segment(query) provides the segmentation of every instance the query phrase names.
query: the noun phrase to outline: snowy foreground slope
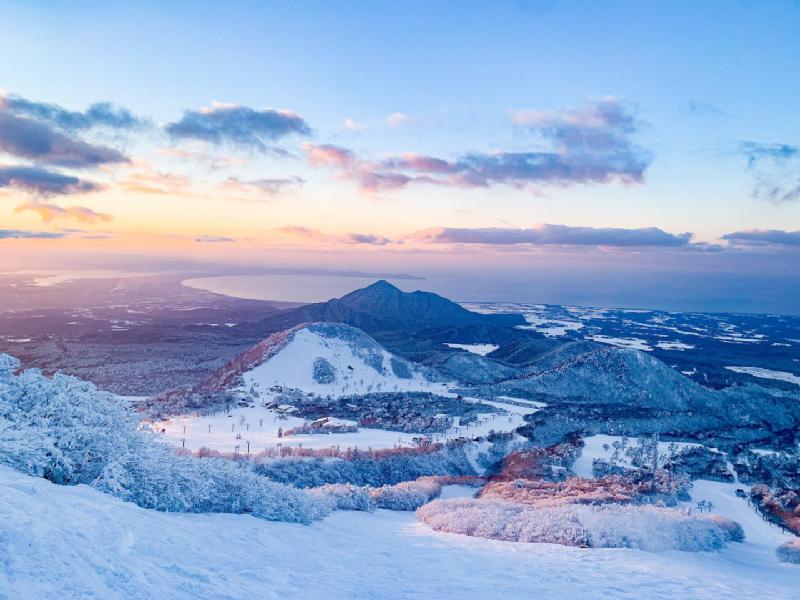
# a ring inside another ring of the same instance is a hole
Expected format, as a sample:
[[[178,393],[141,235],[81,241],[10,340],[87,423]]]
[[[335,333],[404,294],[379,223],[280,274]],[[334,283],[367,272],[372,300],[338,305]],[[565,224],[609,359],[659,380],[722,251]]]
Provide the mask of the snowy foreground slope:
[[[734,544],[719,553],[650,553],[633,550],[584,549],[543,544],[516,544],[433,532],[415,520],[414,514],[383,511],[372,513],[338,512],[311,526],[268,522],[248,516],[161,513],[140,508],[84,486],[59,486],[0,466],[0,599],[119,599],[388,598],[637,598],[796,598],[800,577],[795,566],[777,563],[772,549],[752,544]]]

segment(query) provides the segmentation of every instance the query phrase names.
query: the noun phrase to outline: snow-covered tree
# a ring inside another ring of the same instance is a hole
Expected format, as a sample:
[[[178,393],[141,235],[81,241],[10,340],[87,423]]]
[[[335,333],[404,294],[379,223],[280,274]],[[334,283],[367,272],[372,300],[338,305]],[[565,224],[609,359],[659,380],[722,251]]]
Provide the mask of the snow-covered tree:
[[[328,513],[331,505],[301,490],[268,480],[240,463],[217,458],[197,458],[180,454],[153,439],[152,432],[140,426],[136,415],[127,402],[73,377],[57,374],[48,379],[37,368],[19,372],[19,361],[7,355],[0,356],[0,462],[30,475],[42,477],[59,484],[87,484],[144,507],[164,511],[249,513],[261,518],[284,521],[309,522]]]

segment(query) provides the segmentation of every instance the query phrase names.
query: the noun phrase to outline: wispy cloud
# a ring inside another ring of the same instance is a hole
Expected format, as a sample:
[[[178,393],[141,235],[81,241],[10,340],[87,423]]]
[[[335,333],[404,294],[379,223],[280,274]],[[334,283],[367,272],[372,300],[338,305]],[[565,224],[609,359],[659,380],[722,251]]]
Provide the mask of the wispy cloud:
[[[693,100],[688,103],[688,111],[694,115],[703,116],[724,117],[729,116],[727,112],[716,106],[710,103],[702,102]]]
[[[223,191],[245,195],[265,196],[274,196],[303,185],[305,180],[296,176],[292,176],[281,178],[266,178],[251,180],[244,180],[236,177],[232,177],[221,183],[217,186]]]
[[[69,233],[59,232],[44,232],[19,230],[0,229],[0,240],[7,239],[58,239],[66,237]]]
[[[37,202],[26,202],[16,207],[15,212],[31,211],[37,213],[43,221],[48,223],[54,220],[66,219],[70,219],[89,224],[92,223],[107,222],[113,219],[110,214],[97,212],[87,207],[79,206],[62,207],[53,204]]]
[[[403,188],[412,183],[422,183],[472,188],[502,184],[520,188],[535,186],[620,182],[628,184],[642,182],[645,171],[653,159],[650,153],[631,140],[640,125],[632,106],[615,99],[606,99],[591,103],[583,108],[560,111],[525,110],[513,113],[513,123],[528,134],[550,146],[547,150],[483,152],[466,153],[453,160],[423,154],[411,153],[374,159],[361,158],[350,149],[329,144],[305,144],[309,164],[316,167],[330,167],[336,169],[342,177],[356,181],[364,192],[372,192]]]
[[[735,245],[754,246],[785,246],[800,247],[800,231],[770,230],[746,230],[729,233],[722,236],[723,239]]]
[[[150,165],[144,164],[132,172],[123,180],[119,184],[121,188],[129,192],[153,195],[180,195],[188,192],[192,183],[190,178],[183,174],[164,172],[154,169]]]
[[[361,233],[331,234],[325,233],[318,229],[309,228],[303,226],[289,225],[276,230],[283,234],[319,243],[354,245],[384,246],[393,243],[398,243],[386,237],[378,235]]]
[[[44,196],[77,194],[97,191],[102,188],[98,184],[38,167],[19,165],[0,165],[0,188],[8,188]]]
[[[202,235],[204,236],[199,236],[193,239],[197,243],[212,243],[210,244],[219,243],[229,243],[234,242],[237,240],[231,237],[208,235]]]
[[[127,109],[108,102],[100,102],[92,104],[85,111],[72,111],[55,104],[34,101],[15,95],[0,96],[0,107],[11,112],[39,120],[66,131],[76,131],[97,128],[106,128],[127,130],[142,126],[146,123]]]
[[[363,131],[366,127],[365,125],[356,121],[349,117],[346,117],[343,122],[343,126],[347,129],[353,131]]]
[[[344,169],[354,167],[360,162],[352,151],[343,147],[331,144],[313,144],[307,143],[302,146],[306,150],[309,164],[316,167],[331,166],[339,167]]]
[[[166,131],[174,140],[191,139],[217,144],[227,144],[260,152],[284,152],[273,144],[278,140],[291,135],[307,136],[311,134],[311,128],[303,118],[291,111],[272,109],[257,110],[241,105],[214,102],[211,107],[197,110],[186,110],[180,120],[166,125]]]
[[[767,200],[776,204],[800,200],[800,146],[788,144],[774,143],[768,144],[753,142],[742,142],[738,150],[746,157],[748,169],[753,175],[755,182],[753,190],[753,197]]]
[[[345,236],[344,239],[347,243],[358,244],[362,244],[382,246],[392,243],[392,240],[386,237],[372,234],[350,233]]]
[[[394,128],[408,124],[413,120],[410,116],[404,113],[400,112],[394,112],[387,116],[386,120],[387,126]]]
[[[275,229],[277,231],[292,236],[300,237],[310,239],[323,240],[327,238],[327,236],[317,229],[309,228],[304,226],[292,225],[289,225]]]
[[[159,150],[159,154],[170,158],[174,158],[191,163],[197,163],[201,164],[205,167],[217,170],[245,165],[250,161],[246,158],[222,155],[214,153],[214,154],[189,149],[172,147]]]
[[[671,234],[655,227],[633,229],[578,227],[549,224],[540,224],[530,228],[461,228],[441,227],[428,229],[412,234],[412,238],[423,242],[439,244],[530,245],[601,246],[616,247],[685,247],[691,243],[692,233]]]

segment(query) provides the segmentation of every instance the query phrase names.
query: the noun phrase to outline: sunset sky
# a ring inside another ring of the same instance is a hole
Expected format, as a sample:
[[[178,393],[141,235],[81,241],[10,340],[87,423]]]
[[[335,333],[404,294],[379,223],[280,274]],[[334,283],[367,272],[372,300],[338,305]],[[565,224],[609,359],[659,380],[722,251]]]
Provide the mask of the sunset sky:
[[[694,291],[702,296],[689,309],[800,312],[800,76],[800,4],[795,1],[658,2],[430,1],[422,2],[345,2],[332,14],[329,2],[176,3],[3,2],[0,22],[0,269],[124,265],[157,269],[173,260],[255,267],[347,269],[460,278],[464,299],[478,297],[482,278],[510,291],[516,279],[551,278],[530,301],[656,305],[659,292],[676,307]]]

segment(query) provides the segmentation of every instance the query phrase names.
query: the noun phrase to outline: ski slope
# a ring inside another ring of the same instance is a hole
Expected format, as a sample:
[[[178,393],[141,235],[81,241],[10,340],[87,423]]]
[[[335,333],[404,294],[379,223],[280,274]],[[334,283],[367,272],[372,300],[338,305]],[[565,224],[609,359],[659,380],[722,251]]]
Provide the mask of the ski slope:
[[[394,357],[365,334],[355,329],[371,345],[359,347],[359,341],[347,340],[320,332],[310,326],[297,330],[285,346],[267,360],[243,374],[244,388],[265,390],[273,386],[296,389],[322,396],[339,396],[384,391],[437,391],[443,384],[428,381],[417,366]],[[316,359],[324,359],[332,366],[336,379],[330,383],[323,383],[314,379],[314,363]],[[391,362],[393,358],[406,365],[410,373],[408,378],[399,377],[394,373]],[[339,329],[346,331],[354,329],[339,325]]]
[[[223,411],[210,415],[185,414],[151,424],[161,440],[177,447],[184,447],[194,451],[204,447],[222,452],[248,454],[248,443],[251,455],[282,447],[300,447],[310,449],[322,449],[337,446],[342,450],[349,448],[368,449],[380,449],[398,446],[409,447],[416,445],[414,439],[426,434],[434,442],[444,442],[455,439],[484,437],[492,431],[499,432],[512,431],[524,424],[524,416],[539,409],[534,406],[522,406],[503,402],[464,398],[465,403],[480,403],[495,407],[498,411],[482,414],[476,422],[460,425],[459,417],[455,417],[453,426],[442,432],[429,434],[411,433],[363,427],[352,433],[306,434],[279,437],[279,428],[283,432],[301,425],[307,420],[280,411],[259,406],[232,408],[229,413]],[[456,396],[453,392],[440,392],[444,395]],[[337,420],[355,425],[355,421]]]
[[[797,597],[800,568],[776,562],[773,549],[736,543],[718,553],[653,553],[624,549],[587,549],[541,544],[519,544],[434,532],[416,521],[414,514],[383,511],[372,513],[339,512],[311,526],[263,521],[247,515],[161,513],[139,508],[84,486],[60,487],[0,466],[0,598],[12,600],[149,600],[162,597],[177,600],[217,599],[238,600],[266,599],[301,600],[458,598],[625,599],[757,599],[786,600]]]

